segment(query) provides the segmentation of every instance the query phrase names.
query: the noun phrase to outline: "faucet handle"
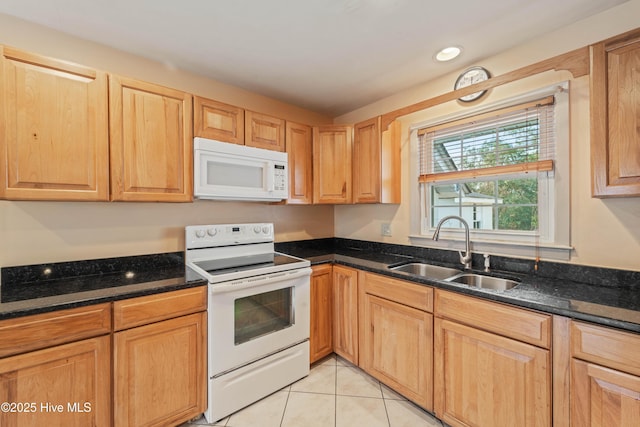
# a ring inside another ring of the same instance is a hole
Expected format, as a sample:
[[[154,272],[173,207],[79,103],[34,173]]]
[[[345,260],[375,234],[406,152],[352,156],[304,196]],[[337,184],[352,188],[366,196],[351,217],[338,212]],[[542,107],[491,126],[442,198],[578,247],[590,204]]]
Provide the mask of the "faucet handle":
[[[462,251],[458,251],[459,253],[459,258],[461,263],[464,264],[464,268],[467,269],[471,269],[472,267],[472,255],[471,251],[469,251],[465,254],[464,255]]]

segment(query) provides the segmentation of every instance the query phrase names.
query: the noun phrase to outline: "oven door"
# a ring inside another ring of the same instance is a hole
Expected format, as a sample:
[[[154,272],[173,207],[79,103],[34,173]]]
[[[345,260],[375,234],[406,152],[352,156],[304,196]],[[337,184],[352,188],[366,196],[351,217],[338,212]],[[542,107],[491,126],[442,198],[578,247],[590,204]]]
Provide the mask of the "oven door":
[[[310,297],[310,268],[304,268],[228,282],[209,285],[208,329],[209,333],[209,376],[213,377],[309,339]]]

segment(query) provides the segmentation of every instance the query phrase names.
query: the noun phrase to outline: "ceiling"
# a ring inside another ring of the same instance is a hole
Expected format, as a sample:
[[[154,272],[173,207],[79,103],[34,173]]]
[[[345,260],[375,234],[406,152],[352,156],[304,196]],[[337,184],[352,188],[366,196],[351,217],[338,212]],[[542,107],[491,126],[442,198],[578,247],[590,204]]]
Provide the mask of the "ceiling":
[[[478,63],[482,59],[622,3],[627,0],[500,0],[480,1],[458,0],[436,1],[418,0],[59,0],[1,0],[0,12],[158,61],[330,116],[334,117],[460,68]],[[463,46],[463,55],[449,63],[436,63],[432,58],[437,50],[448,45]]]

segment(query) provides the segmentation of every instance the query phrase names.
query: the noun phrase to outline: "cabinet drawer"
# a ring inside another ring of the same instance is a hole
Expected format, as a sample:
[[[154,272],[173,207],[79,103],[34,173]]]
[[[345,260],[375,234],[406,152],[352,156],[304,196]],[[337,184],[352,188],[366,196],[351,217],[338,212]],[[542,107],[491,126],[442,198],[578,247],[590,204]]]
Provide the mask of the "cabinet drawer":
[[[110,333],[111,328],[110,303],[95,305],[41,314],[6,320],[0,322],[0,357],[19,354],[56,345]]]
[[[454,320],[481,329],[492,332],[524,342],[548,349],[550,344],[551,316],[522,309],[444,291],[437,290],[435,298],[435,312],[437,316]]]
[[[370,273],[364,273],[363,283],[365,292],[374,295],[427,312],[433,312],[433,289],[429,287],[414,284],[384,276]]]
[[[640,376],[640,335],[584,323],[571,321],[571,353],[573,357],[592,362],[605,366]]]
[[[115,302],[113,308],[114,326],[114,330],[122,330],[171,318],[206,310],[207,306],[207,287],[204,286],[171,292],[141,297]]]

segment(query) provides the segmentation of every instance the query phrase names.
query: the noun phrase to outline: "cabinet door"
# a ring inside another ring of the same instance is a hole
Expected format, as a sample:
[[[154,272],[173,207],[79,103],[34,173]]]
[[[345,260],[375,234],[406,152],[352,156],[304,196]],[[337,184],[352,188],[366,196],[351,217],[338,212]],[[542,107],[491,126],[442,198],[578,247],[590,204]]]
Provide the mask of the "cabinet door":
[[[260,148],[285,152],[285,120],[271,116],[246,110],[245,114],[245,145]]]
[[[111,200],[128,201],[184,202],[191,201],[193,196],[192,185],[193,179],[192,96],[186,93],[143,82],[116,76],[110,76],[111,186]]]
[[[381,128],[381,203],[397,204],[401,204],[401,179],[402,175],[401,166],[401,154],[402,140],[401,123],[398,121],[392,121],[386,129]]]
[[[357,270],[337,265],[333,266],[333,283],[334,317],[333,334],[334,350],[336,354],[357,365],[358,363],[358,303]]]
[[[111,403],[110,336],[84,340],[7,358],[0,359],[0,402],[8,402],[16,405],[15,412],[0,410],[0,425],[8,427],[35,426],[83,427],[88,426],[107,427],[111,426]]]
[[[177,425],[196,416],[205,410],[207,372],[206,367],[206,313],[197,313],[120,332],[114,333],[114,410],[116,426],[152,426]]]
[[[435,318],[435,355],[434,373],[435,379],[434,406],[437,416],[451,426],[505,427],[520,426],[551,426],[551,378],[550,351],[446,320]]]
[[[0,184],[0,197],[17,200],[80,200],[107,201],[109,192],[108,169],[109,165],[108,144],[107,78],[105,73],[77,65],[27,53],[6,47],[0,47],[0,124]]]
[[[354,125],[353,189],[354,203],[393,203],[397,204],[401,202],[401,141],[400,122],[394,121],[385,129],[381,129],[381,116]]]
[[[309,126],[288,122],[286,124],[286,144],[288,156],[289,172],[289,197],[287,201],[288,204],[313,204],[313,165],[312,158],[313,154],[312,139],[312,130]]]
[[[433,340],[433,316],[429,313],[372,295],[364,293],[364,301],[360,300],[362,317],[360,320],[363,346],[360,350],[360,364],[363,369],[384,383],[426,409],[432,410],[433,388],[432,368]]]
[[[312,363],[333,352],[333,289],[332,266],[328,264],[313,267],[310,287],[311,291],[310,298],[310,362]]]
[[[244,143],[244,109],[205,98],[195,96],[194,99],[194,136],[243,145]]]
[[[575,427],[617,426],[624,427],[638,426],[640,414],[640,377],[628,374],[594,364],[572,359],[571,368],[571,425]]]
[[[353,198],[355,203],[376,203],[380,202],[381,196],[381,150],[380,127],[380,117],[359,123],[354,126],[354,146],[353,169]]]
[[[640,67],[640,31],[637,30],[591,46],[591,126],[592,190],[594,197],[621,196],[640,196],[640,90],[638,90],[638,78]]]
[[[313,180],[314,184],[313,197],[314,203],[325,204],[346,204],[352,202],[352,128],[348,126],[324,126],[314,127],[313,146]]]

